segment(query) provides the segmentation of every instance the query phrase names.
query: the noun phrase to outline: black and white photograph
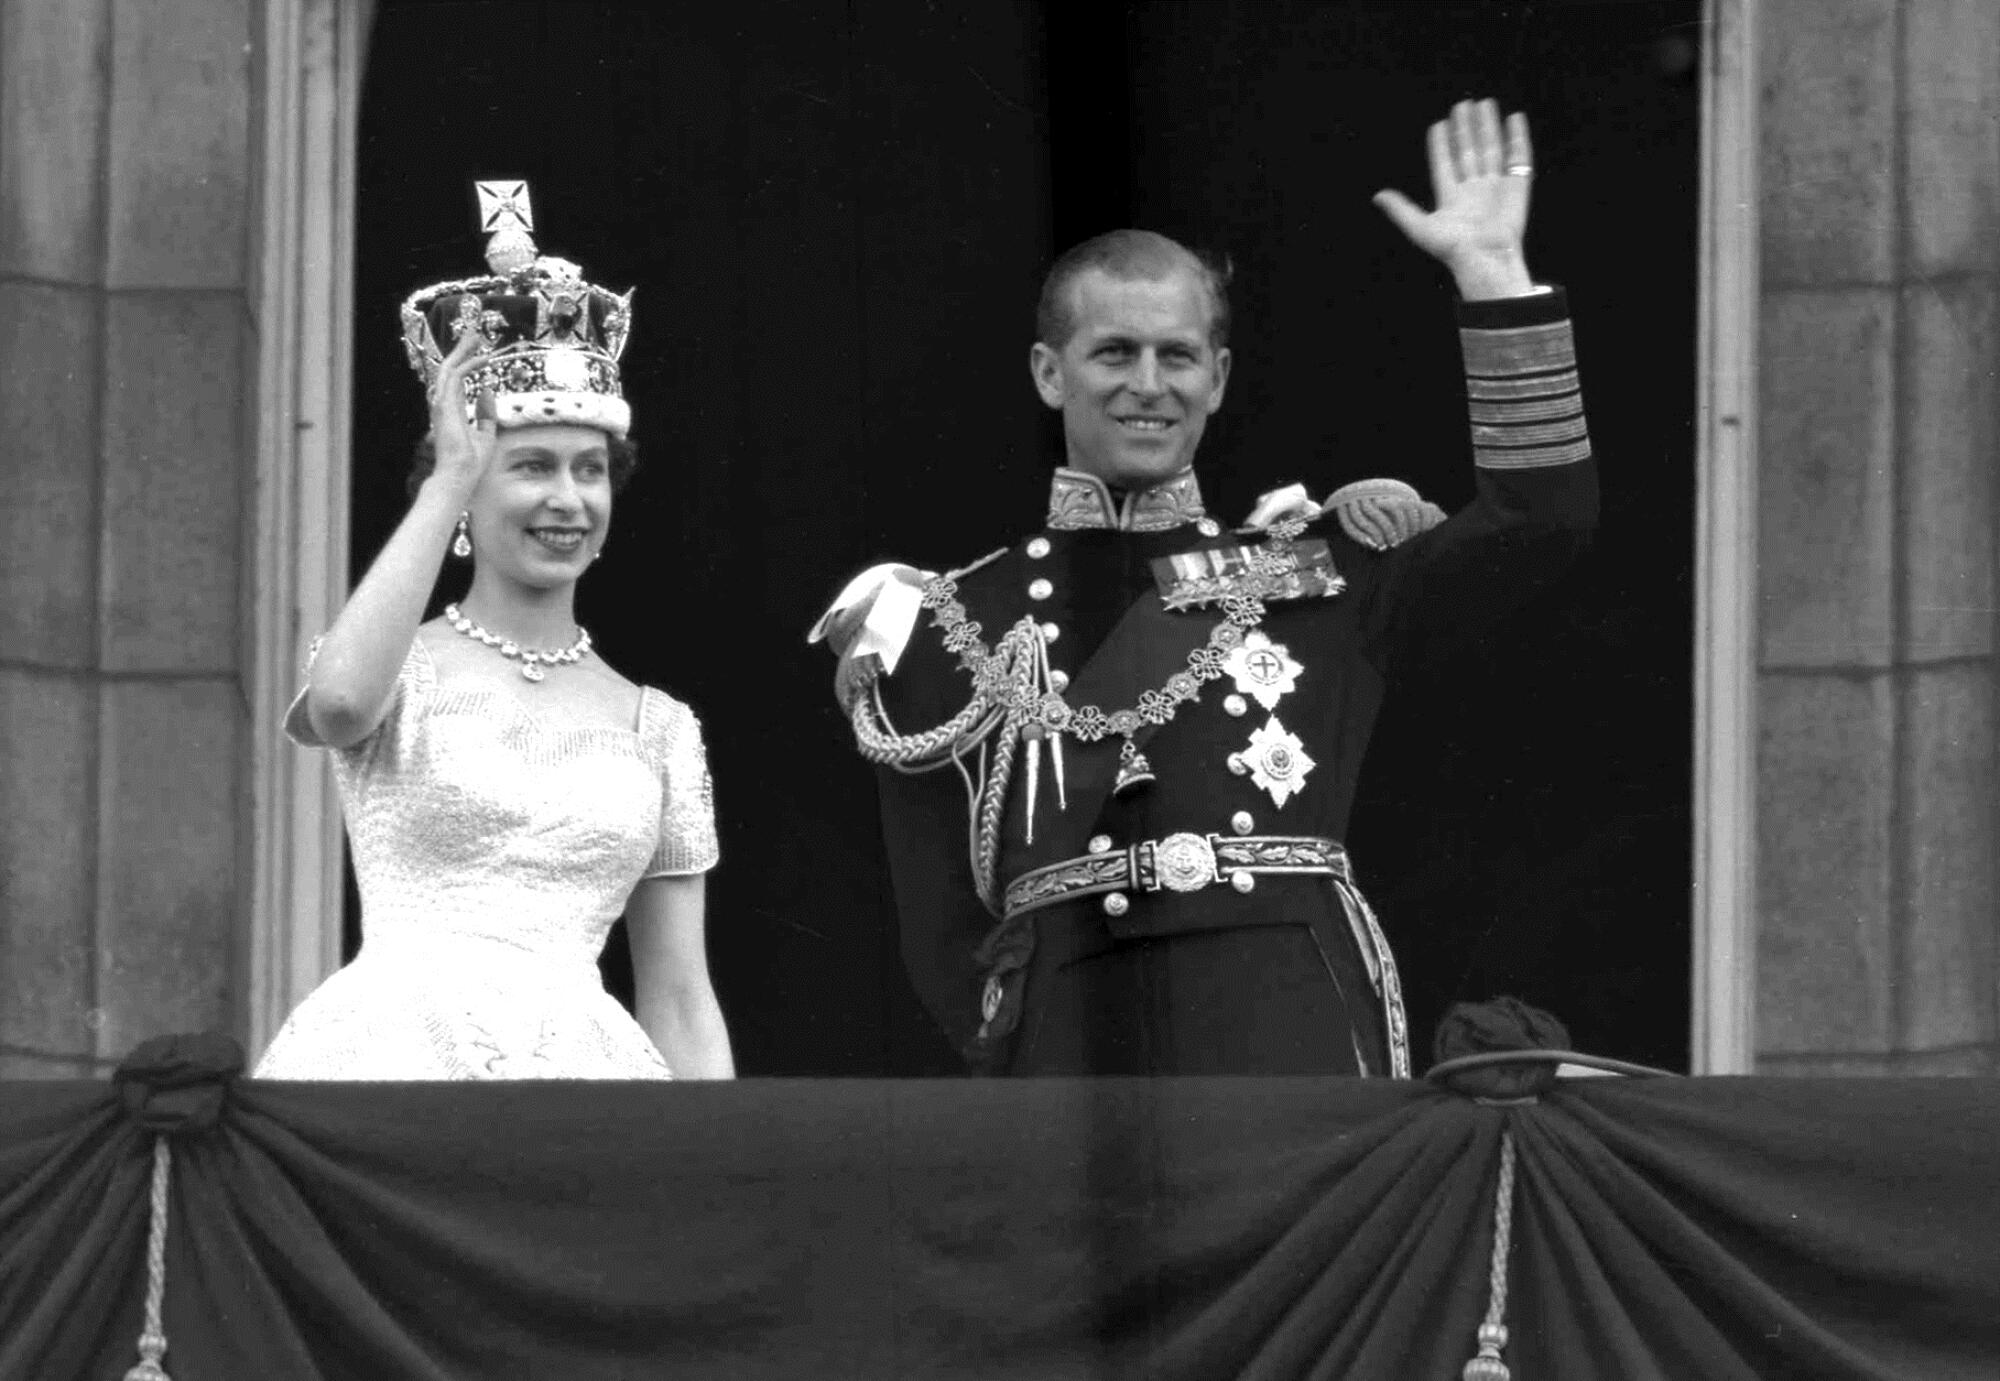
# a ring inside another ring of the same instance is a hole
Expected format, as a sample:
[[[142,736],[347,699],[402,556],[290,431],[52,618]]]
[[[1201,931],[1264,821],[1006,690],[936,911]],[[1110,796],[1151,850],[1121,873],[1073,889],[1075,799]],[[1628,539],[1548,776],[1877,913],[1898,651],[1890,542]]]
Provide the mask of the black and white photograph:
[[[1952,1381],[2000,1375],[2000,484],[2000,5],[1967,0],[0,0],[0,655],[0,1381],[741,1378]]]

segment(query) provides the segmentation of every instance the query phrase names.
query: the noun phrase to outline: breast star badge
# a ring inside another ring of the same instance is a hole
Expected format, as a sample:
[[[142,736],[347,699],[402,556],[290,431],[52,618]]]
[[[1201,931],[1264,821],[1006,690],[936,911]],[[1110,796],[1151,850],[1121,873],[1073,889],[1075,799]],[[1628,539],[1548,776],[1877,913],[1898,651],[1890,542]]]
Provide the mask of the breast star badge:
[[[1282,696],[1296,689],[1297,679],[1305,669],[1292,657],[1284,644],[1272,642],[1261,629],[1249,633],[1224,661],[1223,670],[1233,677],[1237,691],[1255,698],[1266,711],[1273,710]]]
[[[1299,738],[1285,728],[1274,714],[1267,723],[1251,733],[1248,750],[1242,755],[1248,767],[1253,784],[1270,795],[1278,807],[1283,807],[1291,796],[1302,790],[1305,776],[1317,765]]]

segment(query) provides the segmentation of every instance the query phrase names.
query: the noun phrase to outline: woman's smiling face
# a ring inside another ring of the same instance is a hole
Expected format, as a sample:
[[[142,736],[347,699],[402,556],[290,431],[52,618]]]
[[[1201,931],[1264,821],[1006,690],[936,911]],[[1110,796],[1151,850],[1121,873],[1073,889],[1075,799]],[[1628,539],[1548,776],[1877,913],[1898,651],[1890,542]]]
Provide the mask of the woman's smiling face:
[[[540,589],[577,580],[604,542],[612,507],[610,450],[607,434],[595,428],[569,424],[547,424],[505,430],[498,434],[494,459],[467,506],[475,559],[482,571]]]

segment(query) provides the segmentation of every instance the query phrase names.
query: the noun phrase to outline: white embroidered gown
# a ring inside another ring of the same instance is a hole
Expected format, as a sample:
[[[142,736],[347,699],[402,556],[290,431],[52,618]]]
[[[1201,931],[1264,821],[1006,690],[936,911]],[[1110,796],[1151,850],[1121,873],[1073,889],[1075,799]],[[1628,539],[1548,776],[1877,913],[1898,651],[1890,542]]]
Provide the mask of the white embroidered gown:
[[[645,687],[636,728],[628,730],[527,716],[504,696],[481,688],[441,690],[433,660],[419,638],[404,663],[390,711],[370,737],[335,754],[335,771],[362,899],[364,940],[358,955],[299,1004],[256,1067],[255,1077],[296,1080],[449,1080],[511,1078],[669,1078],[672,1072],[637,1022],[603,987],[595,960],[635,885],[644,877],[703,873],[718,859],[710,786],[699,723],[686,704]],[[303,691],[286,718],[286,732],[302,746],[323,746],[306,719]]]

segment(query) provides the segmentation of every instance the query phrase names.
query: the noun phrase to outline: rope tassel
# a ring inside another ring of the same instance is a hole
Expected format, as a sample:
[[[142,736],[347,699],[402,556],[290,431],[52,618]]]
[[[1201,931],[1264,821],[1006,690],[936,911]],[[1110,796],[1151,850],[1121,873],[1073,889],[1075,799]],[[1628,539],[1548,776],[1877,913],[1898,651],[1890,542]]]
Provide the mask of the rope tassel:
[[[166,1135],[155,1135],[153,1147],[150,1203],[151,1207],[147,1260],[147,1283],[142,1330],[136,1342],[140,1360],[124,1374],[124,1381],[171,1381],[160,1362],[169,1344],[163,1328],[163,1309],[165,1278],[165,1250],[168,1222],[168,1194],[172,1156]]]
[[[1485,1317],[1477,1330],[1478,1352],[1462,1369],[1462,1381],[1510,1381],[1511,1373],[1501,1356],[1510,1335],[1504,1322],[1508,1289],[1507,1265],[1511,1240],[1511,1223],[1516,1151],[1511,1131],[1502,1131],[1501,1162],[1496,1190],[1489,1301]]]

